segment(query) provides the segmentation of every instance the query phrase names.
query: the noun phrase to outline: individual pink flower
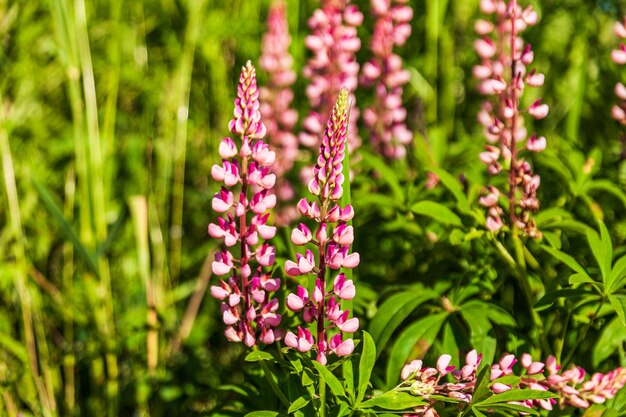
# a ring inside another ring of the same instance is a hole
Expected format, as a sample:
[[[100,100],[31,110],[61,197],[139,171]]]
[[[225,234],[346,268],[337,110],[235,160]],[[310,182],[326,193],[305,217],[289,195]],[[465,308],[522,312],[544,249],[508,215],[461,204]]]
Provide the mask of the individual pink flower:
[[[212,179],[225,183],[213,198],[212,209],[222,216],[217,218],[217,222],[209,225],[208,232],[213,238],[223,240],[226,247],[215,255],[215,260],[212,264],[212,271],[215,275],[228,277],[221,280],[219,286],[211,286],[210,293],[217,299],[222,301],[221,309],[223,321],[227,325],[225,336],[229,341],[243,342],[250,347],[258,342],[271,343],[282,338],[282,332],[276,328],[282,319],[277,313],[278,301],[270,298],[269,293],[280,289],[280,280],[271,278],[263,269],[273,265],[275,260],[275,248],[267,243],[276,233],[276,228],[267,224],[270,210],[276,205],[276,199],[271,190],[276,178],[269,168],[275,162],[275,154],[262,140],[266,132],[265,125],[261,122],[255,69],[249,61],[241,72],[233,119],[229,123],[230,131],[240,138],[239,147],[232,138],[224,138],[219,147],[222,164],[212,166]],[[230,248],[240,244],[240,253],[234,255]]]
[[[404,158],[406,154],[406,148],[413,138],[413,134],[408,130],[405,122],[407,113],[406,109],[402,105],[402,98],[403,88],[408,82],[410,78],[409,72],[403,68],[402,58],[393,52],[395,46],[403,46],[411,32],[410,22],[413,16],[413,11],[406,0],[371,0],[371,8],[376,20],[370,46],[374,57],[363,65],[361,75],[361,84],[374,87],[375,100],[373,105],[366,108],[363,113],[364,124],[368,127],[373,146],[387,158],[391,160]]]
[[[354,348],[354,341],[350,338],[344,338],[343,333],[354,333],[359,327],[359,318],[350,318],[350,310],[341,310],[340,300],[349,300],[354,298],[356,291],[353,281],[346,278],[340,269],[357,267],[360,259],[358,253],[349,253],[350,247],[354,238],[352,226],[348,225],[354,214],[352,206],[340,207],[337,203],[343,193],[342,186],[345,180],[343,173],[343,161],[346,148],[349,101],[347,89],[341,89],[325,130],[317,161],[308,188],[315,197],[313,203],[302,198],[297,207],[300,214],[317,222],[317,229],[313,233],[304,223],[297,226],[292,233],[292,242],[299,246],[306,245],[315,249],[316,253],[306,247],[304,253],[297,253],[295,261],[289,259],[285,264],[285,270],[289,276],[299,276],[313,273],[317,276],[314,288],[310,291],[301,286],[287,297],[287,306],[290,310],[303,313],[303,320],[307,323],[317,322],[317,330],[315,335],[303,333],[299,328],[298,335],[289,331],[284,339],[287,345],[302,352],[313,350],[317,361],[325,365],[330,354],[341,356],[350,355]],[[331,276],[337,271],[331,291],[327,287],[327,275]],[[340,331],[330,337],[329,332]]]
[[[513,229],[520,229],[525,234],[532,237],[538,237],[542,234],[537,230],[532,214],[540,207],[536,196],[537,186],[532,185],[533,178],[531,165],[519,155],[524,150],[519,147],[525,142],[525,149],[534,153],[543,151],[546,146],[546,140],[543,136],[537,137],[536,133],[529,137],[525,127],[523,113],[528,113],[533,119],[543,119],[549,114],[549,107],[539,99],[526,109],[520,108],[520,98],[526,86],[535,87],[543,85],[545,77],[535,69],[526,70],[533,63],[534,55],[530,45],[525,43],[519,35],[529,26],[535,25],[538,19],[537,14],[530,5],[523,9],[516,0],[481,0],[480,7],[482,12],[489,15],[494,15],[494,22],[480,19],[475,28],[480,38],[475,41],[474,47],[481,61],[473,70],[473,74],[479,81],[478,90],[481,94],[495,97],[491,100],[486,101],[477,118],[484,128],[484,133],[488,143],[486,151],[480,154],[480,160],[486,164],[490,175],[499,175],[503,170],[508,177],[508,191],[502,193],[508,195],[509,227]],[[487,229],[494,232],[502,228],[505,223],[502,219],[502,209],[496,204],[486,205],[481,201],[488,211],[486,222]]]
[[[304,70],[304,76],[310,81],[305,91],[311,105],[311,111],[303,121],[304,130],[299,136],[300,143],[304,146],[313,149],[318,149],[324,130],[324,122],[329,118],[335,99],[343,87],[350,92],[350,101],[353,105],[350,109],[349,126],[350,136],[348,140],[350,153],[357,149],[361,143],[356,125],[359,115],[353,94],[358,84],[359,65],[355,55],[362,45],[357,35],[357,27],[363,23],[363,16],[356,6],[349,4],[349,0],[322,0],[320,8],[316,9],[308,22],[311,32],[305,39],[305,44],[312,55]]]

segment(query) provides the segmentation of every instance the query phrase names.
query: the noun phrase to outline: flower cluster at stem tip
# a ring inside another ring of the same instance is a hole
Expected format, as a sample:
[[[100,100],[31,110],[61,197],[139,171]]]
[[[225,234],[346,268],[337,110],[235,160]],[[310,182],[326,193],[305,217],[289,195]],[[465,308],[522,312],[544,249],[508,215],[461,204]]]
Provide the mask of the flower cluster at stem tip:
[[[348,253],[354,238],[353,227],[347,223],[353,218],[354,212],[351,205],[342,207],[335,202],[343,196],[343,164],[346,148],[348,116],[350,106],[347,90],[342,88],[327,124],[314,171],[314,176],[308,184],[308,190],[317,198],[310,202],[305,199],[300,200],[297,207],[301,215],[317,223],[317,228],[314,233],[304,222],[292,230],[291,239],[294,244],[300,246],[308,246],[303,254],[299,253],[295,261],[289,260],[284,265],[289,276],[304,276],[315,273],[316,279],[312,294],[303,286],[298,286],[297,291],[289,295],[286,302],[289,309],[296,312],[302,312],[303,321],[308,325],[298,327],[297,333],[289,332],[284,336],[285,345],[306,353],[312,349],[317,352],[316,361],[326,365],[329,352],[344,356],[351,354],[354,349],[354,343],[351,338],[343,339],[342,332],[353,333],[358,329],[359,323],[358,318],[349,318],[350,310],[341,310],[341,300],[352,300],[355,295],[355,284],[339,271],[343,268],[355,268],[360,262],[359,253]],[[327,291],[327,280],[334,271],[340,272],[334,278],[332,289]],[[316,330],[312,333],[307,326],[317,322]],[[328,339],[329,333],[334,330],[340,331]],[[312,247],[317,253],[308,248]]]
[[[266,126],[261,122],[255,69],[249,60],[240,76],[233,118],[229,124],[229,130],[240,138],[237,143],[230,137],[224,138],[218,147],[223,164],[213,166],[211,172],[212,179],[225,183],[212,199],[212,209],[222,216],[208,226],[208,232],[212,238],[222,239],[225,247],[217,253],[211,269],[215,275],[229,277],[221,280],[220,285],[211,287],[211,295],[222,301],[221,308],[223,320],[226,325],[225,336],[230,341],[243,342],[248,346],[254,346],[259,341],[268,344],[281,339],[283,331],[277,328],[281,321],[281,315],[276,313],[279,301],[269,295],[280,288],[280,279],[274,279],[264,270],[275,263],[275,248],[266,242],[276,234],[276,228],[267,224],[269,212],[276,204],[276,196],[271,192],[277,177],[269,170],[276,158],[275,154],[262,139],[266,133]]]

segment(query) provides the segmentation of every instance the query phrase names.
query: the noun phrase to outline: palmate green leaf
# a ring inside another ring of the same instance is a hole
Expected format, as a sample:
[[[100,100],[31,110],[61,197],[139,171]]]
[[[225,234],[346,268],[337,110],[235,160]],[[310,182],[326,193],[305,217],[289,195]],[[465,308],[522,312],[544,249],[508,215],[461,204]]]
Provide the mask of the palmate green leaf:
[[[492,411],[499,411],[508,412],[521,413],[533,415],[539,415],[539,412],[537,410],[523,406],[514,404],[502,403],[498,404],[485,405],[481,404],[479,405],[475,405],[476,409],[482,409],[486,411],[490,414],[493,414]]]
[[[601,286],[602,284],[592,280],[588,275],[579,273],[575,273],[570,276],[568,280],[569,284],[571,285],[589,283],[595,285]]]
[[[353,407],[349,407],[351,406],[345,402],[341,402],[338,407],[336,407],[330,415],[332,417],[341,417],[348,416],[351,412]]]
[[[492,330],[492,325],[488,317],[487,309],[483,307],[478,303],[473,303],[469,303],[461,306],[460,313],[464,320],[465,324],[469,327],[470,333],[470,342],[478,351],[482,352],[489,357],[494,354],[494,344],[488,334]]]
[[[484,364],[478,369],[476,379],[474,395],[472,401],[473,404],[476,404],[490,397],[493,393],[489,387],[490,379],[491,368],[488,364]]]
[[[396,210],[401,210],[405,208],[403,203],[392,196],[372,193],[362,195],[358,195],[357,201],[358,207],[363,208],[371,206],[379,208],[388,208]]]
[[[611,305],[621,320],[622,324],[626,327],[626,295],[616,294],[609,294],[608,297]]]
[[[594,292],[581,288],[567,288],[546,293],[534,306],[535,310],[540,311],[544,310],[552,306],[556,300],[562,298],[566,298],[571,300],[575,300],[582,297],[586,295],[595,294]]]
[[[624,255],[615,262],[611,271],[609,280],[610,284],[607,290],[608,293],[612,293],[618,290],[623,286],[626,279],[626,255]]]
[[[603,327],[599,337],[594,346],[592,353],[592,363],[594,367],[597,367],[612,354],[618,351],[618,349],[626,340],[626,327],[623,325],[618,316],[616,316],[607,324]]]
[[[397,338],[391,351],[386,370],[386,383],[388,387],[392,387],[399,378],[401,370],[408,360],[415,346],[420,342],[429,347],[433,342],[443,324],[449,315],[446,311],[441,313],[433,314],[423,318],[413,323],[403,330]]]
[[[571,219],[567,219],[565,220],[561,220],[547,224],[544,228],[550,230],[554,230],[558,232],[570,231],[579,234],[584,235],[590,227],[587,225],[579,221]]]
[[[493,323],[498,325],[505,326],[516,327],[516,320],[503,308],[493,303],[474,299],[462,305],[462,310],[474,310],[478,315],[481,312],[487,312],[486,318]]]
[[[548,246],[542,244],[541,248],[557,259],[564,263],[568,266],[573,270],[580,274],[585,276],[591,280],[585,269],[571,256],[565,253]]]
[[[618,410],[606,409],[606,407],[602,405],[590,411],[589,410],[585,412],[584,417],[623,417],[623,412]],[[592,413],[597,413],[595,414],[590,414]]]
[[[287,417],[287,415],[279,413],[279,412],[263,410],[264,411],[254,411],[246,414],[245,417]]]
[[[589,229],[586,234],[589,245],[596,261],[600,269],[603,282],[606,286],[610,286],[609,281],[612,262],[612,242],[608,231],[604,223],[599,221],[598,223],[601,231],[600,235],[593,230]]]
[[[431,290],[415,286],[403,292],[392,295],[381,305],[373,319],[370,326],[369,331],[377,347],[377,356],[381,353],[393,333],[402,322],[418,307],[426,301],[436,298],[437,294]]]
[[[542,228],[553,221],[557,221],[572,218],[572,214],[566,210],[558,207],[552,207],[539,211],[535,217],[535,221],[538,227]]]
[[[494,380],[493,383],[497,382],[515,387],[520,383],[522,378],[520,376],[514,375],[505,375]]]
[[[446,171],[438,167],[430,168],[430,170],[439,177],[440,181],[454,196],[457,202],[457,206],[460,212],[467,214],[473,214],[470,206],[469,201],[463,190],[461,183],[456,178]]]
[[[44,184],[38,181],[35,177],[31,177],[32,182],[39,195],[41,201],[46,209],[52,216],[58,224],[60,231],[66,239],[72,243],[79,257],[84,261],[87,266],[95,275],[99,277],[99,271],[96,258],[83,244],[71,225],[64,216],[60,206]]]
[[[464,402],[460,400],[455,398],[442,395],[429,395],[427,400],[432,400],[438,402],[448,403],[457,404]]]
[[[362,158],[362,163],[379,172],[381,178],[390,188],[394,197],[401,202],[405,200],[405,196],[403,188],[400,183],[396,170],[392,169],[381,157],[372,154],[363,150],[362,149],[359,153]]]
[[[294,401],[291,404],[288,410],[289,415],[290,414],[298,410],[299,410],[309,404],[311,400],[311,396],[305,395],[298,398]]]
[[[320,376],[325,382],[329,387],[332,392],[337,396],[345,396],[345,391],[341,383],[335,375],[325,366],[316,361],[312,361]]]
[[[594,192],[607,192],[611,194],[617,198],[623,205],[626,209],[626,193],[616,184],[608,180],[602,179],[594,180],[587,182],[583,188],[585,192],[590,194]]]
[[[552,153],[551,154],[547,153],[542,153],[536,156],[536,160],[538,164],[552,170],[560,176],[564,180],[563,183],[571,189],[574,179],[568,167],[563,163],[562,159],[558,158]]]
[[[255,362],[263,360],[273,360],[274,358],[272,354],[259,350],[255,350],[251,352],[245,357],[245,361],[250,362]]]
[[[613,399],[609,400],[606,404],[611,410],[619,411],[621,416],[623,416],[623,412],[626,411],[626,388],[622,388],[616,394]]]
[[[353,360],[354,356],[351,356],[349,360],[344,361],[342,364],[342,375],[344,379],[346,388],[346,393],[351,400],[354,400],[354,369]]]
[[[427,216],[443,224],[456,226],[460,227],[462,224],[460,217],[447,207],[439,203],[431,201],[420,201],[411,205],[411,211],[416,214]]]
[[[406,392],[402,392],[390,391],[361,403],[357,408],[362,409],[372,408],[375,407],[388,410],[406,410],[417,407],[429,404],[421,397],[414,396]]]
[[[359,380],[356,399],[356,404],[360,403],[364,397],[369,383],[376,359],[376,346],[371,336],[365,330],[362,332],[363,348],[359,365]]]
[[[472,406],[471,409],[471,410],[476,417],[485,417],[487,416],[483,413],[477,408]]]

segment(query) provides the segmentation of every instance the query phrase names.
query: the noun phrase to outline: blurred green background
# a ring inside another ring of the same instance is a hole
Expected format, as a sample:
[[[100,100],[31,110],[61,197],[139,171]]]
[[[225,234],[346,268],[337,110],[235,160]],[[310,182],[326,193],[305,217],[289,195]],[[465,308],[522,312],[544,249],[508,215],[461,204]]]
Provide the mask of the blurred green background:
[[[208,174],[217,157],[217,143],[226,135],[240,67],[249,59],[258,62],[269,1],[243,0],[46,1],[0,0],[0,144],[3,178],[0,196],[0,405],[0,415],[69,416],[188,416],[231,415],[245,400],[252,409],[256,400],[243,394],[242,348],[223,341],[218,302],[206,296],[214,243],[206,232],[215,185]],[[626,77],[608,58],[617,43],[611,25],[625,11],[623,2],[604,0],[534,0],[541,22],[524,35],[535,51],[535,66],[547,75],[544,88],[524,94],[528,104],[541,95],[550,106],[550,116],[534,126],[548,140],[549,150],[536,163],[543,180],[540,195],[544,206],[564,207],[586,222],[593,215],[610,223],[617,242],[626,238],[625,205],[618,192],[626,187],[625,147],[619,126],[610,117],[615,82]],[[476,158],[485,143],[475,117],[481,101],[470,72],[477,59],[472,48],[478,1],[410,0],[414,10],[413,35],[400,52],[413,77],[403,94],[416,140],[408,159],[393,167],[410,192],[422,193],[428,167],[441,167],[476,184],[483,184],[483,167]],[[363,261],[355,276],[362,282],[356,308],[364,326],[376,311],[376,296],[391,285],[430,281],[439,277],[490,274],[493,266],[470,252],[461,267],[452,266],[425,228],[407,226],[407,217],[388,213],[363,196],[373,191],[386,196],[385,180],[367,175],[367,168],[353,186],[357,243]],[[307,18],[318,2],[287,0],[288,17],[297,74],[295,106],[303,116],[308,109],[301,72],[308,56],[304,44]],[[606,184],[579,197],[564,189],[562,175],[574,177],[586,165]],[[364,43],[358,57],[361,64],[370,56],[367,46],[373,26],[368,2],[355,1],[367,17],[359,32]],[[356,92],[360,107],[371,101],[371,93],[364,88]],[[268,76],[258,69],[260,85]]]

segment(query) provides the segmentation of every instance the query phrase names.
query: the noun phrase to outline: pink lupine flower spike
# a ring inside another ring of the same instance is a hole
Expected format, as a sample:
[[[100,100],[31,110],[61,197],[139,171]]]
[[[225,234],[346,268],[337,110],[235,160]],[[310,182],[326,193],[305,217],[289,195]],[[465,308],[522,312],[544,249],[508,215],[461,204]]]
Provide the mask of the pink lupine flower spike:
[[[290,106],[294,97],[292,86],[296,79],[296,74],[293,69],[293,59],[288,50],[291,42],[288,30],[286,5],[284,0],[275,0],[270,8],[267,21],[268,29],[262,40],[262,55],[260,59],[260,67],[269,75],[268,84],[260,88],[260,111],[268,132],[267,136],[271,146],[276,152],[276,161],[272,168],[277,177],[276,192],[280,201],[286,202],[295,197],[293,187],[285,176],[293,167],[294,163],[298,156],[298,140],[292,131],[298,119],[298,112]],[[286,225],[298,215],[291,205],[287,207],[278,206],[275,211],[277,225]]]
[[[304,254],[298,254],[296,261],[288,260],[285,264],[286,273],[291,276],[299,276],[314,273],[316,276],[315,287],[310,291],[301,286],[287,297],[287,306],[290,310],[303,313],[303,319],[305,323],[317,322],[316,341],[312,341],[313,335],[298,329],[298,335],[289,331],[285,337],[285,344],[302,352],[312,350],[316,351],[316,360],[323,364],[327,364],[327,357],[331,352],[342,357],[351,354],[354,348],[354,342],[350,337],[344,340],[341,332],[354,333],[359,327],[359,318],[349,318],[349,310],[341,311],[339,300],[349,300],[354,298],[356,291],[353,281],[347,279],[340,269],[357,267],[360,259],[358,253],[348,253],[354,238],[353,228],[346,223],[352,219],[354,212],[350,205],[342,208],[335,202],[341,198],[343,192],[342,185],[345,179],[341,169],[346,149],[349,102],[347,89],[342,89],[326,126],[313,177],[308,184],[308,189],[317,199],[311,202],[303,199],[296,205],[301,215],[317,222],[317,230],[313,233],[306,225],[301,224],[294,229],[291,236],[292,242],[299,246],[307,245],[316,248],[316,254],[307,248]],[[327,291],[327,276],[338,272],[334,279],[332,290]],[[328,340],[328,333],[334,329],[340,331]]]
[[[486,20],[479,20],[474,27],[480,38],[473,44],[481,61],[473,70],[473,75],[479,80],[478,91],[487,96],[497,96],[496,100],[486,101],[478,115],[478,120],[484,127],[484,133],[488,143],[484,152],[480,154],[480,159],[487,167],[489,174],[498,176],[508,166],[509,190],[501,193],[508,196],[509,226],[520,230],[533,238],[541,235],[537,229],[532,214],[540,208],[536,193],[540,183],[539,176],[533,175],[530,163],[519,157],[522,143],[526,150],[534,153],[543,151],[546,146],[546,137],[534,135],[528,136],[524,123],[523,112],[538,120],[545,118],[549,112],[549,107],[539,99],[526,109],[520,109],[520,98],[525,86],[536,87],[543,85],[545,77],[535,69],[525,70],[533,63],[534,55],[530,46],[518,35],[527,28],[537,23],[537,14],[531,6],[522,9],[516,0],[480,0],[480,6],[482,13],[495,15],[496,24]],[[479,201],[488,211],[486,226],[489,231],[497,231],[506,224],[502,219],[503,210],[497,198],[499,194],[494,187],[489,187],[487,195]]]
[[[217,286],[212,286],[210,291],[214,298],[222,300],[221,311],[226,328],[225,335],[229,341],[243,342],[248,346],[254,346],[259,341],[266,344],[272,343],[282,337],[282,332],[276,328],[281,320],[277,299],[273,299],[268,295],[280,288],[280,280],[271,278],[263,269],[274,265],[275,249],[267,242],[276,234],[276,228],[267,224],[270,209],[276,205],[276,198],[272,191],[275,181],[275,175],[269,171],[277,156],[262,139],[266,133],[266,126],[261,122],[255,69],[249,61],[241,72],[233,118],[229,124],[230,131],[240,138],[239,144],[229,137],[223,139],[219,147],[222,164],[213,166],[211,172],[213,179],[224,184],[214,197],[212,203],[212,209],[223,216],[208,226],[208,233],[215,239],[223,239],[225,248],[216,254],[212,269],[214,275],[229,276]],[[240,252],[237,257],[230,251],[236,244],[240,244]]]
[[[388,159],[392,160],[405,158],[406,148],[413,138],[413,134],[408,130],[405,122],[407,113],[406,109],[402,105],[402,98],[403,88],[408,82],[410,78],[410,73],[404,69],[401,57],[393,52],[394,47],[403,45],[411,33],[411,27],[410,22],[413,16],[413,9],[407,4],[407,0],[371,0],[372,12],[376,19],[375,27],[370,46],[373,55],[372,59],[363,65],[361,76],[361,84],[374,87],[375,101],[374,105],[365,109],[363,113],[363,119],[370,132],[370,136],[373,146]]]

